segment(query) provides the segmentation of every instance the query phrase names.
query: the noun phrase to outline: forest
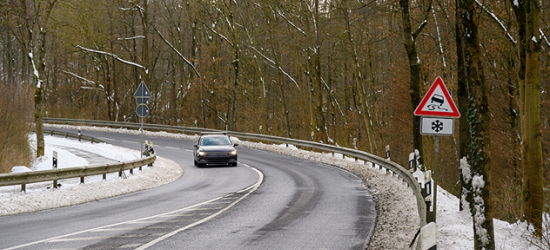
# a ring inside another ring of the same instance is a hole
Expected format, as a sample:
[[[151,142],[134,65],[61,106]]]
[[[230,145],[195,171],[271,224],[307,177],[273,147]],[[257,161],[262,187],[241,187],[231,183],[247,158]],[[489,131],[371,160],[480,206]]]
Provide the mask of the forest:
[[[0,3],[0,74],[0,86],[5,90],[0,100],[4,122],[13,124],[19,118],[19,131],[29,120],[41,127],[41,117],[49,117],[138,122],[133,94],[142,81],[151,90],[150,111],[144,122],[268,134],[314,141],[358,149],[384,157],[386,145],[390,145],[392,161],[407,167],[410,153],[419,148],[423,168],[433,168],[434,136],[418,135],[419,117],[412,115],[416,106],[437,77],[441,77],[455,102],[461,107],[461,119],[455,119],[455,135],[440,137],[437,181],[441,187],[458,196],[463,194],[460,159],[466,155],[461,147],[466,142],[460,131],[473,135],[473,121],[482,125],[471,145],[487,156],[478,156],[489,171],[485,173],[487,183],[490,178],[491,216],[512,222],[524,217],[522,187],[532,159],[527,152],[539,152],[538,167],[533,172],[546,188],[550,187],[549,119],[550,61],[550,2],[542,0],[309,0],[185,0],[7,0]],[[533,96],[525,89],[534,73],[538,83]],[[474,79],[466,89],[468,94],[461,101],[461,80]],[[540,138],[536,148],[527,143],[528,131]],[[550,195],[546,190],[542,198],[544,211],[550,211]],[[540,115],[538,123],[528,124],[528,114]],[[535,110],[522,108],[531,101]],[[528,47],[529,41],[536,49],[533,53]],[[21,101],[16,105],[2,100]],[[483,101],[473,106],[478,97]],[[534,57],[540,64],[531,64]]]

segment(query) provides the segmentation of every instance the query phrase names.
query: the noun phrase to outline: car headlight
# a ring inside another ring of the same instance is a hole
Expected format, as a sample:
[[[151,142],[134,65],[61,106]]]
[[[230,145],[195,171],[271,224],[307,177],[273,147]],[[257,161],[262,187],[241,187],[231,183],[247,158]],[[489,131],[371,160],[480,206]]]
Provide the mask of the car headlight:
[[[202,151],[198,151],[199,156],[205,156],[208,154],[206,152]]]
[[[232,150],[234,151],[229,152],[229,155],[237,155],[237,150]]]

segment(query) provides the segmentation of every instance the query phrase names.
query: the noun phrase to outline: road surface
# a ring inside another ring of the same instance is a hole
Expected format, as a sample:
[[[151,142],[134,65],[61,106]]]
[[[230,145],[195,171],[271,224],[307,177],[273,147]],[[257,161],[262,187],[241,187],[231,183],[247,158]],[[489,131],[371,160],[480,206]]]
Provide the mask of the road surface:
[[[194,168],[191,150],[194,142],[170,138],[145,136],[145,140],[154,141],[158,156],[173,160],[184,169],[183,177],[172,183],[157,188],[74,206],[12,216],[0,217],[0,249],[233,249],[363,249],[373,231],[375,219],[375,206],[371,196],[358,178],[350,173],[328,165],[273,153],[239,147],[239,165],[235,167],[216,167]],[[84,131],[83,134],[100,138],[114,145],[139,149],[140,135],[135,135],[90,131]]]

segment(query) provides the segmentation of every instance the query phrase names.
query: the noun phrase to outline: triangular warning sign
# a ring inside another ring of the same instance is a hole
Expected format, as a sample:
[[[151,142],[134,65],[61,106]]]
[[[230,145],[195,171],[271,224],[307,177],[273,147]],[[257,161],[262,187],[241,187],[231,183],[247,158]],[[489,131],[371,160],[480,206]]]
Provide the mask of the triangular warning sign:
[[[437,78],[418,106],[414,112],[414,115],[419,116],[429,116],[448,117],[452,117],[457,118],[461,116],[454,102],[450,96],[448,91],[441,78],[437,76]]]

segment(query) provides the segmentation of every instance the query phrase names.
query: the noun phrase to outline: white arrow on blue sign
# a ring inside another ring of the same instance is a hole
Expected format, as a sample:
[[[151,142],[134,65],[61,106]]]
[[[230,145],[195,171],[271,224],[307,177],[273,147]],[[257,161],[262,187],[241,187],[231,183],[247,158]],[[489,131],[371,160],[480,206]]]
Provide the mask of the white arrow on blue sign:
[[[143,81],[142,81],[138,87],[138,88],[135,93],[134,96],[136,99],[136,104],[140,105],[143,104],[148,104],[149,100],[151,96],[150,92]]]

